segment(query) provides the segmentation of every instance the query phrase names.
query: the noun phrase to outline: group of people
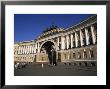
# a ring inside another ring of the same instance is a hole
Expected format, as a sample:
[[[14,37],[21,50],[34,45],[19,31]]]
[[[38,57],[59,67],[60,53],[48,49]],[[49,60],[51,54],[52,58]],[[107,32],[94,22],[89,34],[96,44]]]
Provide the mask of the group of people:
[[[23,62],[16,62],[14,65],[15,69],[18,69],[26,67],[27,63]]]

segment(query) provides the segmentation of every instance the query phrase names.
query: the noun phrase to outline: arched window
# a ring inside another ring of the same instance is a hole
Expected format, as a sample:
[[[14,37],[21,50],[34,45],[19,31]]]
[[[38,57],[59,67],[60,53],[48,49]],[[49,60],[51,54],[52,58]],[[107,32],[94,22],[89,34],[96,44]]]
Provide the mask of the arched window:
[[[79,51],[78,53],[78,59],[82,58],[81,57],[81,55]]]
[[[89,52],[90,56],[90,58],[94,58],[93,50],[90,48]]]

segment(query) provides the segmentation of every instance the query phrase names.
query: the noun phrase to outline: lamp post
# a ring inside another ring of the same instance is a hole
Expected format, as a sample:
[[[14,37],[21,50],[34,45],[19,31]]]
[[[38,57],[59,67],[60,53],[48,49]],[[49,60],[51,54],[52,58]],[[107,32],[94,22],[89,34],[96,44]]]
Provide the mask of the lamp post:
[[[53,49],[51,49],[52,57],[52,66],[53,64]]]

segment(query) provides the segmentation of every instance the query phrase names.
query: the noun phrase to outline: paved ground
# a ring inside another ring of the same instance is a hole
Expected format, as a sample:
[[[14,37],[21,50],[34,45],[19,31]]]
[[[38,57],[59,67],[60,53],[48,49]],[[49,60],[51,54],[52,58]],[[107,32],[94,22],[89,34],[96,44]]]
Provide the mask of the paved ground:
[[[97,68],[95,67],[82,67],[70,65],[71,66],[67,65],[64,65],[50,66],[46,64],[42,67],[44,68],[42,68],[41,64],[28,64],[25,68],[17,69],[14,70],[14,75],[17,76],[97,76]]]

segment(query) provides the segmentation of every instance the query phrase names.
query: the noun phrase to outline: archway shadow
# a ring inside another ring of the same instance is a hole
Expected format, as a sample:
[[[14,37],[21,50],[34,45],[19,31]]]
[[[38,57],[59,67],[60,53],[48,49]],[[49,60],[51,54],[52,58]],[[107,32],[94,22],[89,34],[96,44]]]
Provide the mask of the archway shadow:
[[[48,42],[44,43],[41,49],[42,49],[42,48],[46,50],[46,54],[48,54],[49,64],[51,65],[55,65],[56,66],[57,65],[56,56],[56,52],[54,43],[50,41],[46,41]]]

